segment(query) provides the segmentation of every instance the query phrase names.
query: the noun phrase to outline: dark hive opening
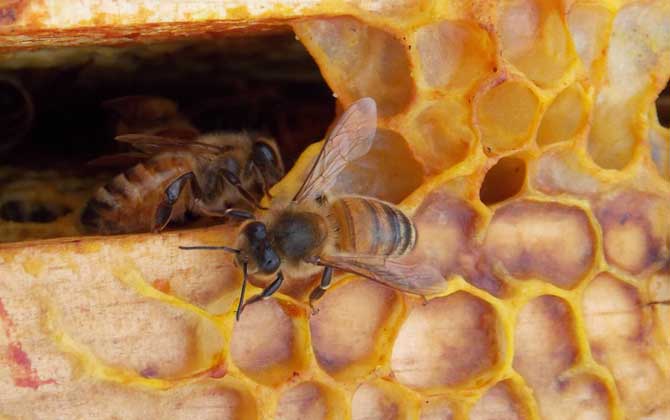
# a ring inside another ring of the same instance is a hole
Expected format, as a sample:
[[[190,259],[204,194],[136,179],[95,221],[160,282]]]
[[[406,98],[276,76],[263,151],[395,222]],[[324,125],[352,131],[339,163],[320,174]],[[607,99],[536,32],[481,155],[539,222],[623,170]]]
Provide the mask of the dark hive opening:
[[[666,86],[664,90],[660,93],[656,101],[656,104],[658,119],[661,125],[665,127],[670,127],[670,81]]]
[[[483,203],[487,205],[492,205],[503,201],[514,196],[520,191],[524,184],[526,176],[526,165],[524,160],[516,157],[503,157],[487,172],[480,188],[480,198]]]
[[[27,216],[14,214],[17,208],[46,209],[50,214],[38,214],[39,222],[50,222],[77,209],[77,204],[98,185],[120,171],[92,167],[86,163],[101,156],[125,151],[113,140],[123,117],[118,108],[102,105],[110,99],[132,95],[156,96],[174,101],[179,111],[201,133],[224,130],[259,132],[276,139],[288,170],[307,145],[322,138],[334,115],[334,99],[312,58],[290,29],[269,34],[196,39],[146,44],[137,43],[118,46],[72,47],[46,50],[24,51],[0,54],[0,208],[8,209],[1,219],[16,222],[38,222]],[[75,191],[77,199],[53,203],[53,198]],[[60,210],[52,215],[51,208]]]

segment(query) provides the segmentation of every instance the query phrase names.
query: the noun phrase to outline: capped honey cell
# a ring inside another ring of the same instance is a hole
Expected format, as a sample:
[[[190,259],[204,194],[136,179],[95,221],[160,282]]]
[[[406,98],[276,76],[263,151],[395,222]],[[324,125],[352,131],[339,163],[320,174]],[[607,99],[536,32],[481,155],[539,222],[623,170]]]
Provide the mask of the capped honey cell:
[[[521,148],[532,139],[540,114],[540,102],[534,91],[524,82],[517,80],[506,80],[493,81],[488,89],[480,94],[475,103],[475,111],[476,125],[481,135],[482,144],[486,153],[497,154]]]
[[[283,382],[297,370],[301,368],[301,355],[297,353],[300,346],[300,337],[292,319],[276,300],[267,300],[251,306],[244,311],[240,319],[233,329],[233,335],[230,343],[232,360],[236,365],[250,376],[263,383],[274,384]]]
[[[411,312],[398,333],[391,358],[391,367],[398,382],[414,388],[425,389],[454,386],[477,379],[494,367],[498,360],[500,344],[497,337],[497,322],[495,313],[489,304],[465,293],[460,292],[446,297],[433,299],[423,306],[417,307]]]
[[[489,226],[484,243],[484,250],[492,266],[499,264],[512,276],[519,279],[537,278],[564,288],[573,288],[590,269],[595,257],[595,234],[585,213],[579,208],[548,202],[516,201],[498,208]]]
[[[352,377],[363,376],[373,371],[380,360],[384,358],[381,352],[386,351],[378,346],[386,339],[385,335],[389,333],[397,321],[398,311],[402,305],[402,300],[396,293],[388,288],[364,279],[357,279],[338,287],[329,290],[316,305],[316,312],[310,319],[310,328],[314,352],[319,365],[327,372],[335,376]]]

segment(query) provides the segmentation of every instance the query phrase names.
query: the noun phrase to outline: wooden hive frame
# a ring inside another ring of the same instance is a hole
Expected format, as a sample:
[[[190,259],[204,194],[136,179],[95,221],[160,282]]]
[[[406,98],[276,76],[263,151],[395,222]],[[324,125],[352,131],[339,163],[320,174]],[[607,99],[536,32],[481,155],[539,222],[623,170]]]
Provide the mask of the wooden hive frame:
[[[337,192],[355,191],[399,202],[418,224],[423,249],[449,282],[427,302],[352,276],[342,276],[312,316],[304,298],[314,279],[289,282],[276,298],[251,307],[240,323],[233,322],[240,275],[227,254],[181,252],[179,244],[231,244],[236,234],[233,226],[110,237],[72,237],[2,244],[0,251],[0,415],[9,418],[356,418],[487,419],[497,415],[509,418],[667,418],[670,414],[670,310],[645,303],[670,298],[670,153],[670,131],[659,124],[653,102],[670,77],[670,41],[663,36],[663,22],[670,22],[670,8],[662,0],[618,3],[544,0],[523,2],[339,1],[290,0],[223,2],[197,1],[0,1],[0,58],[4,63],[47,59],[42,49],[81,46],[121,46],[127,43],[282,32],[290,27],[313,56],[340,103],[346,104],[363,95],[373,95],[380,105],[378,148],[344,176]],[[308,147],[289,174],[272,192],[278,196],[295,190],[319,148]],[[383,162],[400,161],[404,172],[396,174]]]

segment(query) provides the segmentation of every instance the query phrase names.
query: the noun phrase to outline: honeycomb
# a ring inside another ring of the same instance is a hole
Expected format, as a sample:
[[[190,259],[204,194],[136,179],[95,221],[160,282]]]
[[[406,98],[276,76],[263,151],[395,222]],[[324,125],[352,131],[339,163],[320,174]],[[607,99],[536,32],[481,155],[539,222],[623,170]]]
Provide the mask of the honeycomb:
[[[0,355],[0,415],[8,418],[427,419],[670,419],[670,306],[648,304],[670,299],[670,130],[659,123],[654,101],[670,77],[670,2],[659,0],[627,2],[535,0],[457,1],[368,0],[359,2],[325,2],[294,10],[288,1],[261,12],[253,8],[234,11],[250,19],[287,19],[318,65],[342,108],[361,96],[374,96],[379,106],[379,128],[372,151],[345,169],[333,193],[360,193],[395,202],[414,218],[419,233],[417,252],[439,270],[447,280],[439,293],[424,297],[408,295],[351,275],[341,275],[312,312],[305,300],[316,279],[288,279],[276,297],[248,307],[239,322],[233,321],[241,275],[226,253],[179,251],[178,245],[233,243],[236,231],[232,226],[120,237],[76,237],[2,245],[0,249]],[[272,190],[275,197],[294,192],[320,148],[318,144],[307,148],[286,178]],[[186,19],[200,19],[195,1]],[[29,15],[35,11],[20,0],[17,7]],[[264,285],[254,281],[248,297]],[[8,3],[0,16],[11,20]]]

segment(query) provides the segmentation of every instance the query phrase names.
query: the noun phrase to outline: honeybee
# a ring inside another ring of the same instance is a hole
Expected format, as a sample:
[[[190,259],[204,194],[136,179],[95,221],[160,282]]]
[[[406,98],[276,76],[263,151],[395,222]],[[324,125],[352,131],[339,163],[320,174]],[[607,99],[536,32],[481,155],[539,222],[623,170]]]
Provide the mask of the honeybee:
[[[356,274],[394,288],[416,294],[436,293],[435,284],[443,280],[437,269],[407,257],[417,244],[417,230],[412,220],[402,211],[392,204],[371,197],[347,195],[332,197],[327,192],[335,183],[338,175],[348,163],[366,154],[370,149],[376,130],[376,102],[371,98],[363,98],[353,103],[341,116],[328,135],[317,158],[301,187],[290,201],[273,198],[269,210],[255,213],[239,211],[235,216],[246,220],[241,224],[236,246],[182,246],[181,249],[219,249],[235,254],[235,263],[242,268],[243,280],[236,315],[237,320],[247,305],[272,296],[280,287],[285,277],[304,277],[322,272],[320,284],[309,295],[310,307],[330,287],[334,269]],[[249,275],[274,279],[263,291],[244,302],[245,287]]]
[[[102,103],[103,108],[114,112],[118,117],[114,128],[115,135],[136,134],[140,133],[168,137],[193,139],[200,135],[199,131],[193,126],[186,116],[179,111],[177,103],[165,97],[142,95],[132,95],[111,99]]]
[[[260,207],[259,200],[285,173],[281,156],[274,140],[262,137],[253,138],[245,133],[222,132],[204,135],[192,140],[137,134],[118,136],[117,140],[131,145],[136,151],[110,156],[110,161],[138,161],[131,168],[113,178],[110,182],[98,189],[86,205],[79,220],[86,232],[109,234],[160,231],[171,221],[179,220],[189,211],[196,215],[225,217],[235,213],[232,206]]]

